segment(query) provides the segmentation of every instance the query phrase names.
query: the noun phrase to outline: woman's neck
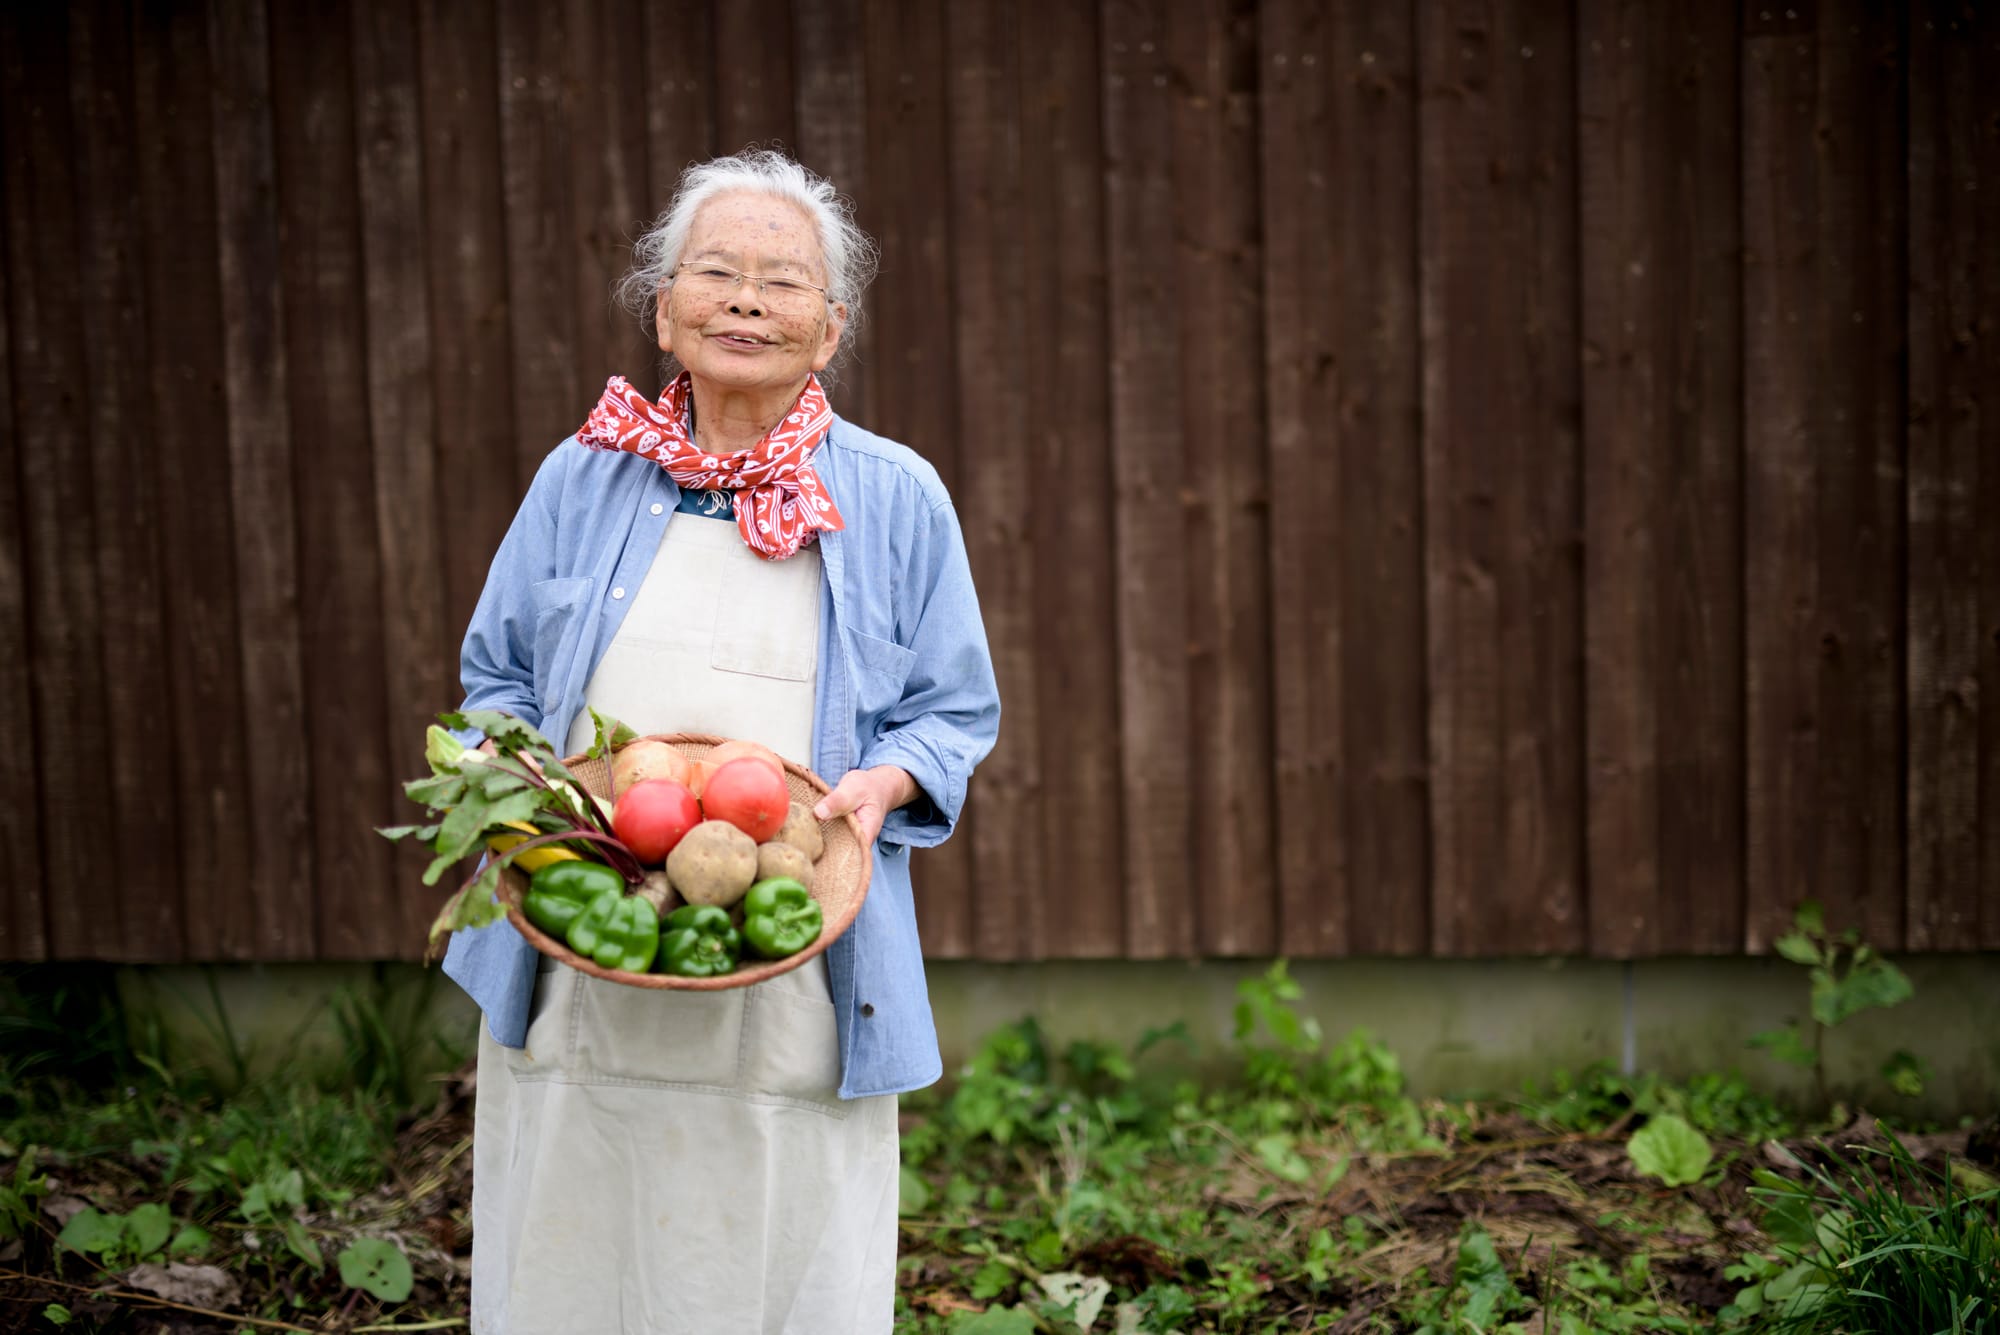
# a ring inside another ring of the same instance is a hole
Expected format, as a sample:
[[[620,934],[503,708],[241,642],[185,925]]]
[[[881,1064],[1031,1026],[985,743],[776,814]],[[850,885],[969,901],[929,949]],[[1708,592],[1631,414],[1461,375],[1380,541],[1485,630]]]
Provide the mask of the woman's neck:
[[[692,383],[694,437],[698,447],[710,454],[733,453],[756,446],[788,413],[805,387],[804,379],[786,391],[740,390],[714,386],[698,380]]]

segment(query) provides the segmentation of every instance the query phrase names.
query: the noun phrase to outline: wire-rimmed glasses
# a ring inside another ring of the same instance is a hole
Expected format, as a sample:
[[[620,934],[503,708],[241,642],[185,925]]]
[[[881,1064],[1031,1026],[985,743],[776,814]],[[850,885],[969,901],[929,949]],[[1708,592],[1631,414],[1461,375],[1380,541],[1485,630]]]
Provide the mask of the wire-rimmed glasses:
[[[805,314],[827,300],[826,289],[794,278],[751,274],[714,261],[705,259],[684,262],[675,268],[675,281],[692,297],[698,300],[721,302],[732,297],[741,283],[747,281],[756,287],[761,302],[772,312],[789,315]]]

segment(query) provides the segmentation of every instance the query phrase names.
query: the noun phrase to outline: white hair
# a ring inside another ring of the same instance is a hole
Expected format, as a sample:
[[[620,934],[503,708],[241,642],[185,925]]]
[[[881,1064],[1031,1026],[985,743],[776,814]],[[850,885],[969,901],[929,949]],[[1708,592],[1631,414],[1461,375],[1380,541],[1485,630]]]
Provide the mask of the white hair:
[[[854,206],[827,180],[775,149],[747,149],[743,152],[690,165],[681,176],[670,204],[634,244],[633,266],[616,287],[617,298],[653,334],[659,297],[680,263],[695,218],[705,204],[728,193],[751,192],[777,198],[797,206],[811,219],[820,244],[829,301],[844,307],[846,322],[836,360],[819,377],[829,385],[860,327],[862,294],[876,274],[877,246],[853,220]],[[680,369],[670,356],[669,370]]]

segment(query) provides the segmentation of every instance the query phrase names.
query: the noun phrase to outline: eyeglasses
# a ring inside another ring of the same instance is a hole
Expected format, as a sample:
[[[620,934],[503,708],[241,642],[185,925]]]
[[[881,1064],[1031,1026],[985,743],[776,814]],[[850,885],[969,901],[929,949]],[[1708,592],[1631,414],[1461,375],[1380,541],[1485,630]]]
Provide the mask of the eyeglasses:
[[[701,260],[681,263],[675,270],[675,279],[693,299],[721,302],[733,296],[741,282],[747,281],[755,285],[761,301],[773,312],[789,315],[804,314],[828,299],[826,289],[796,279],[769,277],[747,273],[713,261]]]

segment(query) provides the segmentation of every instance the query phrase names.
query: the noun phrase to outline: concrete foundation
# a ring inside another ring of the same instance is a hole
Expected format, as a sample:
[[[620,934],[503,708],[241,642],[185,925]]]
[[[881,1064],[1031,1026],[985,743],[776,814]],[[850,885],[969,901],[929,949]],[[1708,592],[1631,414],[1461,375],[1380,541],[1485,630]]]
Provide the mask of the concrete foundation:
[[[1750,1035],[1807,1014],[1807,971],[1783,960],[1729,958],[1610,962],[1567,960],[1458,961],[1362,960],[1292,962],[1291,971],[1303,988],[1302,1010],[1318,1018],[1329,1040],[1365,1026],[1398,1055],[1415,1094],[1498,1094],[1597,1062],[1681,1078],[1705,1071],[1738,1069],[1767,1094],[1804,1099],[1811,1078],[1746,1046]],[[256,1073],[289,1064],[334,1071],[353,1056],[335,1007],[366,1003],[420,1070],[445,1071],[473,1050],[477,1017],[467,998],[437,972],[406,965],[263,965],[123,968],[114,975],[135,1027],[164,1033],[175,1060],[226,1072],[239,1064]],[[993,1027],[1032,1014],[1056,1045],[1081,1037],[1132,1045],[1148,1030],[1185,1020],[1195,1049],[1166,1048],[1165,1058],[1210,1067],[1227,1065],[1237,984],[1268,968],[1268,961],[1122,962],[932,963],[929,981],[949,1071],[955,1070]],[[1894,1009],[1857,1016],[1828,1033],[1825,1050],[1831,1087],[1880,1111],[1945,1117],[2000,1108],[2000,954],[1920,957],[1899,961],[1915,985],[1915,998]],[[1891,1094],[1874,1075],[1885,1058],[1899,1047],[1917,1054],[1932,1070],[1929,1091],[1915,1102]]]

